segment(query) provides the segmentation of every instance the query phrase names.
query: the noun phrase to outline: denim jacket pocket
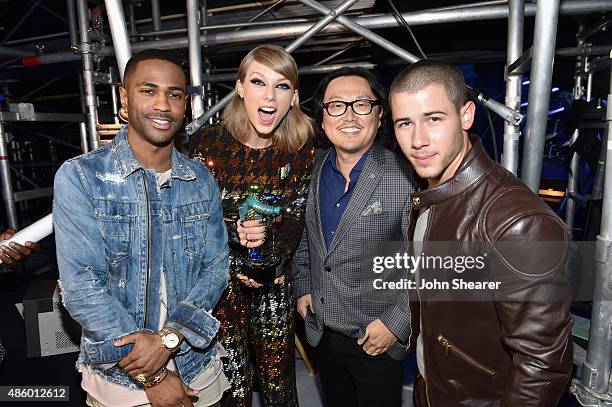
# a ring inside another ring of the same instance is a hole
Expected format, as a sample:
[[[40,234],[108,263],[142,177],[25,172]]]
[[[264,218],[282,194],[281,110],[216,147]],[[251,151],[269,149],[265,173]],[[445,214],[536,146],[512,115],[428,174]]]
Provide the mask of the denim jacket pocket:
[[[107,256],[107,277],[106,275],[107,286],[111,293],[124,305],[127,294],[127,277],[131,253],[135,222],[134,216],[128,214],[129,208],[122,208],[121,204],[114,203],[113,211],[100,211],[96,214],[105,245],[105,252]]]
[[[131,243],[133,239],[134,220],[132,216],[115,214],[111,215],[98,213],[97,216],[99,222],[100,228],[105,244],[105,250],[109,261],[112,262],[126,258],[131,255]]]
[[[95,214],[105,245],[105,252],[109,261],[117,260],[131,255],[131,242],[134,240],[136,211],[135,204],[126,202],[117,202],[112,200],[98,199],[95,203]]]

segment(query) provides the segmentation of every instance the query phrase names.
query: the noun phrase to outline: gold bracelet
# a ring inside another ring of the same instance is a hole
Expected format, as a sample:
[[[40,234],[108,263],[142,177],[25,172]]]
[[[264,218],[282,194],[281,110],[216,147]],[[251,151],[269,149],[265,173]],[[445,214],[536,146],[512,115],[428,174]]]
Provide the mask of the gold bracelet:
[[[168,370],[164,365],[161,369],[152,376],[147,379],[143,384],[145,388],[150,388],[154,387],[160,383],[165,379],[168,374]]]

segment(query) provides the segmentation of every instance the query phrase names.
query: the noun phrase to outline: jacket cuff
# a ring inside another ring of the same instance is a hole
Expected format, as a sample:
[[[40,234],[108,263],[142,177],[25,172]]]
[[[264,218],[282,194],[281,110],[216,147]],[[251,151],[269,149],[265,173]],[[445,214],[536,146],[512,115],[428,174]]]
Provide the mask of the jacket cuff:
[[[91,342],[85,338],[81,343],[81,350],[86,356],[86,360],[90,363],[103,370],[107,370],[114,366],[122,359],[127,356],[134,346],[134,344],[129,344],[122,346],[115,346],[114,342],[120,339],[123,335],[97,342]]]
[[[181,333],[187,342],[193,347],[201,349],[207,348],[215,337],[220,325],[219,321],[208,311],[204,311],[193,306],[182,303],[178,303],[173,310],[165,325]]]
[[[311,287],[310,283],[311,282],[306,279],[295,279],[293,282],[293,291],[294,297],[296,301],[303,296],[307,294],[311,294]]]
[[[410,313],[409,309],[403,309],[400,303],[398,303],[386,310],[380,318],[383,323],[398,339],[398,341],[404,345],[407,343],[411,331],[410,318]]]

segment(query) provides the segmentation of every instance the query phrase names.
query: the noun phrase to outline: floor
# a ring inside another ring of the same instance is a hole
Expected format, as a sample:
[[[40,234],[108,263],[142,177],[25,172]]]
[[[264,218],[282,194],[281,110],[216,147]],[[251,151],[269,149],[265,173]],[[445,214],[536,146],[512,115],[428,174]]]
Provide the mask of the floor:
[[[313,375],[309,373],[304,363],[296,352],[296,374],[298,394],[298,399],[300,407],[323,407],[322,391],[320,387],[320,383],[318,375]],[[402,407],[412,407],[412,383],[406,383],[403,388],[402,403]],[[253,398],[253,407],[263,407],[259,395],[256,391]]]

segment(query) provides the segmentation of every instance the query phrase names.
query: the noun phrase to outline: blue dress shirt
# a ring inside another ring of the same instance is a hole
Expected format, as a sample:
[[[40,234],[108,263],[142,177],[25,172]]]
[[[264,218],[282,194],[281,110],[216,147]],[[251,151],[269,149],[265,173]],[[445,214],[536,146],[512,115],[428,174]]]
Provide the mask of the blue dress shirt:
[[[364,154],[351,170],[348,190],[345,192],[346,179],[337,167],[336,161],[337,155],[335,149],[332,148],[323,166],[320,179],[319,191],[321,224],[326,247],[328,248],[332,241],[334,234],[344,212],[350,201],[355,186],[363,169],[365,163],[369,154],[370,149]]]

